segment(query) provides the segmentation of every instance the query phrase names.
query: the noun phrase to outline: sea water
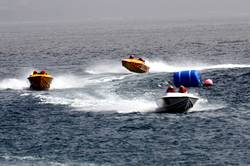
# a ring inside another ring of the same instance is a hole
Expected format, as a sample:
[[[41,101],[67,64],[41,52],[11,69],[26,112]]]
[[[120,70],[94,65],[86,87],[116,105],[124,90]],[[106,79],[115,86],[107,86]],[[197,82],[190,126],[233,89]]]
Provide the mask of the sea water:
[[[250,106],[249,102],[250,92],[250,25],[248,21],[234,22],[213,22],[209,23],[199,22],[190,23],[152,22],[102,22],[62,23],[38,23],[0,24],[0,165],[142,165],[250,165]],[[190,88],[189,91],[199,96],[199,100],[194,107],[186,114],[158,114],[154,112],[157,107],[157,100],[164,94],[167,84],[172,81],[173,72],[192,69],[199,70],[204,80],[208,78],[214,80],[214,86],[209,88]],[[28,89],[29,85],[27,78],[35,69],[40,70],[44,69],[54,77],[50,91],[32,91]],[[128,53],[135,53],[144,58],[150,67],[150,72],[146,74],[139,74],[131,73],[121,66],[121,59],[126,57]]]

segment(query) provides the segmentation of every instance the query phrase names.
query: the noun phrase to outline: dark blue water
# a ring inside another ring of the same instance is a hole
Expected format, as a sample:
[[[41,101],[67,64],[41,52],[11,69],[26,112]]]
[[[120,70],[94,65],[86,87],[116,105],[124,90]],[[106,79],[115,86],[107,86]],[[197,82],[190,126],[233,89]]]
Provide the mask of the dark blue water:
[[[165,22],[137,23],[117,23],[104,22],[100,23],[58,24],[33,23],[0,25],[0,165],[153,165],[250,165],[250,106],[249,102],[250,92],[249,88],[250,80],[250,24],[244,21],[240,23],[169,23]],[[193,88],[188,90],[200,97],[199,101],[191,111],[186,114],[158,114],[153,112],[157,107],[157,101],[163,94],[168,81],[172,81],[172,72],[185,69],[196,69],[200,71],[203,79],[208,78],[213,79],[215,85],[210,88]],[[30,91],[27,77],[35,69],[45,69],[54,76],[50,91]],[[150,73],[146,74],[136,74],[128,72],[121,65],[119,61],[129,53],[136,53],[144,57],[151,68]]]

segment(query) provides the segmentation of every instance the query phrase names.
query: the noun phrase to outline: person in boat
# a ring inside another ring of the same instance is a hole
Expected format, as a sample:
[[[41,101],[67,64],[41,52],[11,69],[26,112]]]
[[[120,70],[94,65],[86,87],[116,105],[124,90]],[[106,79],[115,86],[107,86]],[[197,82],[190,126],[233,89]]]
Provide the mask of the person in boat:
[[[131,59],[134,59],[135,57],[136,56],[132,54],[128,57]]]
[[[187,88],[182,85],[179,87],[179,93],[187,93],[188,89],[187,91]]]
[[[38,74],[38,72],[39,71],[35,70],[34,69],[33,74]]]
[[[137,59],[143,62],[145,62],[145,60],[141,58],[139,58]]]
[[[46,71],[47,70],[43,70],[39,73],[37,72],[39,71],[35,70],[33,71],[33,75],[36,74],[47,74]]]
[[[43,70],[39,73],[42,74],[47,74],[45,70]]]
[[[170,87],[169,85],[166,91],[168,93],[174,93],[175,92],[175,88],[174,87],[170,85]]]

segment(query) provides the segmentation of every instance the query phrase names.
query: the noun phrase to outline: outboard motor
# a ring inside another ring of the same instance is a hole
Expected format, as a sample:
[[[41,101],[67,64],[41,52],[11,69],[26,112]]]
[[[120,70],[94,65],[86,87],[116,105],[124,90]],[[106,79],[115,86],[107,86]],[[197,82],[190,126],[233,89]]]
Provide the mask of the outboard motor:
[[[202,84],[201,79],[201,77],[199,71],[195,70],[186,70],[188,71],[183,71],[175,72],[173,76],[174,85],[177,87],[180,87],[182,85],[186,87],[198,87]]]

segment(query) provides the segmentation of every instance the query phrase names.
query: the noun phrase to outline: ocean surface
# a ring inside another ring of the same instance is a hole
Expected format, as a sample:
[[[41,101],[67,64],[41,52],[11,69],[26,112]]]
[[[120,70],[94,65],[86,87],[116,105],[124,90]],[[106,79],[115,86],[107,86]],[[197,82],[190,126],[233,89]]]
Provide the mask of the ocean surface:
[[[250,165],[250,30],[250,25],[249,21],[233,22],[176,22],[122,22],[102,21],[100,22],[66,23],[24,23],[0,24],[0,165],[7,166],[30,166],[34,165],[71,166],[167,165]],[[193,69],[199,70],[203,80],[208,78],[214,80],[214,86],[210,88],[190,88],[189,92],[199,96],[199,100],[194,107],[186,114],[159,114],[154,112],[157,108],[157,102],[164,93],[168,82],[172,80],[173,72]],[[44,69],[54,77],[50,91],[30,91],[27,78],[35,69],[40,70]],[[135,53],[144,58],[150,67],[150,72],[146,74],[139,74],[131,73],[121,66],[121,59],[126,57],[128,53]]]

